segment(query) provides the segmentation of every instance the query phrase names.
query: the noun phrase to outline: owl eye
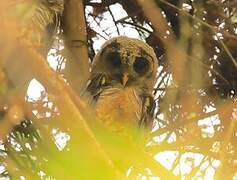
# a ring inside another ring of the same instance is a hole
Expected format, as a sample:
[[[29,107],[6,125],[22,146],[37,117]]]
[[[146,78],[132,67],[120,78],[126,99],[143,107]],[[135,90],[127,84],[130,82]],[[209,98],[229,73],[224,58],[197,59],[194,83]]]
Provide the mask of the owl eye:
[[[148,73],[149,67],[149,61],[145,58],[141,57],[137,57],[135,60],[135,63],[134,61],[133,67],[134,71],[140,75],[144,75],[147,71]]]
[[[113,52],[109,53],[106,57],[106,60],[109,66],[112,67],[119,67],[121,65],[121,61],[120,54],[117,52]]]

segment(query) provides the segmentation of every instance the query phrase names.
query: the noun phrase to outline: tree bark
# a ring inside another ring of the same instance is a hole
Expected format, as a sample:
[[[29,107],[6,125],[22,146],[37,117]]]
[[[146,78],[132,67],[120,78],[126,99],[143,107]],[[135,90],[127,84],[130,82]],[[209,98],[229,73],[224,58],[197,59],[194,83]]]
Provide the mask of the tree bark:
[[[64,73],[66,78],[74,90],[79,94],[85,86],[87,81],[89,77],[89,60],[88,56],[87,37],[86,24],[85,20],[84,7],[82,0],[67,0],[65,3],[65,7],[63,15],[63,23],[62,21],[63,28],[64,38],[66,53],[66,59],[67,57],[66,65]]]

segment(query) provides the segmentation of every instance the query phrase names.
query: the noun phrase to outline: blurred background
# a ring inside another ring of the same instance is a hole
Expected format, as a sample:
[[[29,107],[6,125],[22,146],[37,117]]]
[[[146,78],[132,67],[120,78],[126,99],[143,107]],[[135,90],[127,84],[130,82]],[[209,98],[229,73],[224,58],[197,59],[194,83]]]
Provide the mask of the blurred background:
[[[237,119],[237,0],[136,0],[77,0],[13,0],[0,3],[0,16],[3,20],[0,32],[0,138],[0,179],[145,179],[237,179],[237,151],[236,147]],[[104,42],[111,38],[122,35],[140,39],[152,47],[156,54],[159,64],[154,92],[156,103],[154,126],[145,144],[139,145],[133,140],[126,140],[108,132],[95,123],[90,123],[90,112],[81,95],[86,85],[90,71],[90,66],[94,57]]]

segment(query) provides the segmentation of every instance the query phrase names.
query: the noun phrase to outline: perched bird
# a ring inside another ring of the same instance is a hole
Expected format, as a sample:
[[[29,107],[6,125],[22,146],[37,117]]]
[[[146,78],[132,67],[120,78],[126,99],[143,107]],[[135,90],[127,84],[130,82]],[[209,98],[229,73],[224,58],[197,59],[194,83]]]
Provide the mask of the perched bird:
[[[108,40],[102,47],[93,60],[90,79],[87,87],[87,91],[92,98],[91,106],[92,105],[97,117],[108,127],[115,131],[119,131],[125,128],[131,127],[132,128],[142,127],[151,128],[153,123],[153,117],[155,106],[154,99],[152,93],[156,78],[156,74],[158,63],[156,56],[152,48],[147,44],[140,40],[126,37],[124,36],[120,36]]]

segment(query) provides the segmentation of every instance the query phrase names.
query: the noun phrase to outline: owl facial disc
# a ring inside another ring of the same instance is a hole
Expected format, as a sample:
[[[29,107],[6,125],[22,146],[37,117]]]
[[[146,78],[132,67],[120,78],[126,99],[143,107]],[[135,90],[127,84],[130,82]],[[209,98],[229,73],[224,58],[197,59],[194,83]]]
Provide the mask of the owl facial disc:
[[[154,84],[156,76],[157,67],[158,65],[158,61],[154,52],[152,48],[147,44],[140,40],[121,36],[117,37],[111,39],[104,44],[101,49],[95,57],[93,61],[92,68],[92,74],[100,73],[104,73],[108,76],[112,83],[119,85],[119,84],[123,87],[129,87],[135,85],[139,85],[148,86],[152,88]]]

